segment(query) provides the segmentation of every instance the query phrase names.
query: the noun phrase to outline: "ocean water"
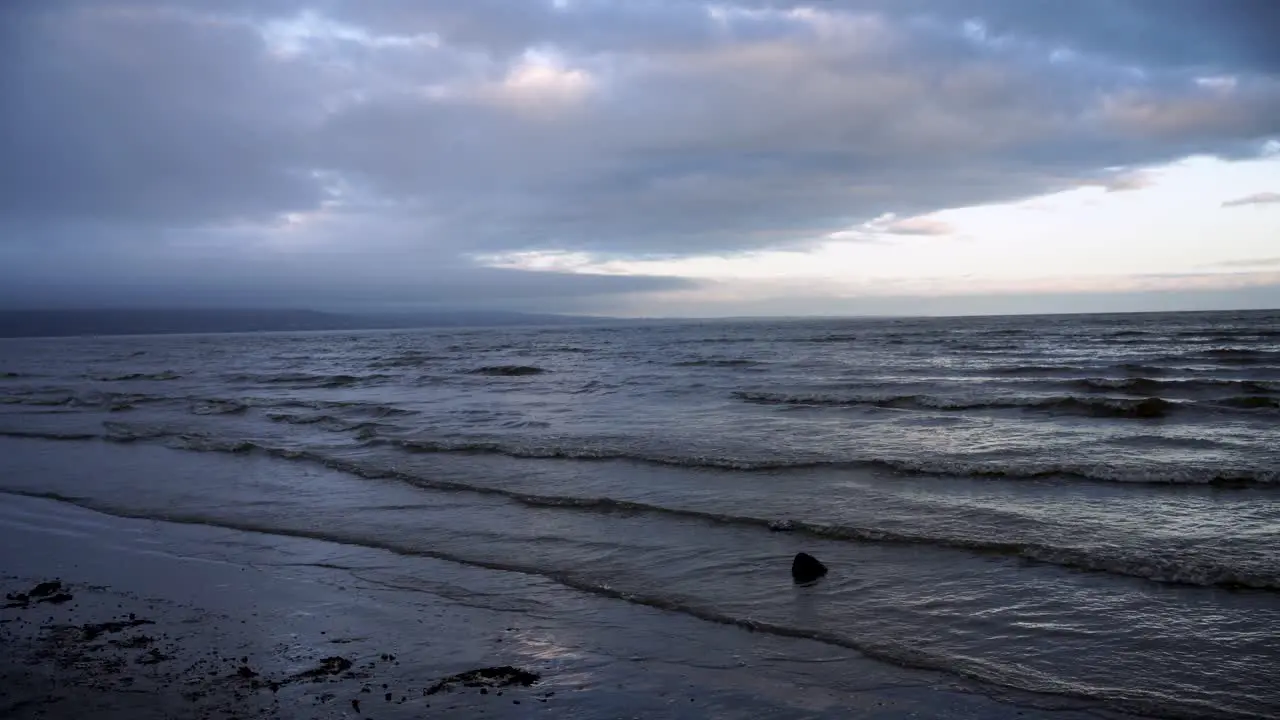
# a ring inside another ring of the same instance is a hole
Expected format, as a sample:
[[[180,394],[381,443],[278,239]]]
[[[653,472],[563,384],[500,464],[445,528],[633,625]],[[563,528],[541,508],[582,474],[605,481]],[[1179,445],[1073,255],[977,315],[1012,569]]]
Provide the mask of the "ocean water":
[[[1280,717],[1280,317],[1276,312],[994,318],[701,322],[544,329],[533,328],[48,339],[0,341],[0,491],[56,497],[113,513],[333,540],[533,576],[620,603],[644,605],[711,626],[736,625],[772,637],[809,639],[890,665],[936,671],[982,693],[1032,699],[1041,707],[1097,708],[1168,717]],[[832,573],[814,586],[797,588],[789,581],[790,556],[801,549],[823,560]],[[816,683],[840,668],[822,662],[811,669]]]

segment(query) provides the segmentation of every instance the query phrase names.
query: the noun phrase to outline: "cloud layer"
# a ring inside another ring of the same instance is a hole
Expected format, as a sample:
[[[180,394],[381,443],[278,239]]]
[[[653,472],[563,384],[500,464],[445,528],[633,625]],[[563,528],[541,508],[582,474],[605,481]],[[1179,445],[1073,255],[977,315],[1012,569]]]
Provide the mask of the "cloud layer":
[[[473,258],[523,252],[584,252],[613,257],[669,257],[793,247],[894,214],[888,234],[945,235],[949,228],[928,213],[1094,184],[1117,190],[1142,188],[1142,175],[1120,171],[1200,153],[1245,156],[1280,133],[1280,47],[1264,29],[1280,27],[1280,6],[1267,0],[1093,0],[1055,5],[1008,0],[876,0],[812,3],[754,0],[709,4],[685,0],[230,0],[17,0],[0,23],[0,262],[1,303],[255,302],[292,304],[529,302],[688,287],[687,280],[537,274],[480,267]]]

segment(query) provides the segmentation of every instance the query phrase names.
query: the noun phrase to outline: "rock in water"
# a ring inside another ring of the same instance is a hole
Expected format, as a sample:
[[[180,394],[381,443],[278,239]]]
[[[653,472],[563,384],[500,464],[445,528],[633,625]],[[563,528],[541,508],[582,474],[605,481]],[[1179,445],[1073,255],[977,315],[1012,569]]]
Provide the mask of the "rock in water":
[[[792,568],[793,579],[798,584],[802,584],[812,582],[826,575],[828,571],[827,567],[811,555],[801,552],[796,555],[793,561]]]

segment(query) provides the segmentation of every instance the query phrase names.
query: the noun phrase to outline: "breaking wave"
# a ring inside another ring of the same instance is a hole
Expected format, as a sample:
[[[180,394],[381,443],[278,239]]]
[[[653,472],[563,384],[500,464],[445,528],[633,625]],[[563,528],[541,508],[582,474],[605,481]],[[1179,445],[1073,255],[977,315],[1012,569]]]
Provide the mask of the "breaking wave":
[[[482,367],[469,371],[470,374],[491,376],[508,377],[515,377],[539,375],[545,373],[545,369],[535,366],[513,365],[500,365],[498,366],[488,366]]]
[[[759,365],[759,361],[747,359],[703,359],[673,363],[677,367],[745,367]]]
[[[135,373],[116,375],[86,376],[87,379],[103,382],[151,381],[170,381],[180,379],[182,376],[171,371],[165,371],[158,373]]]
[[[395,469],[329,456],[303,449],[275,447],[248,440],[221,439],[189,434],[176,434],[166,438],[165,446],[188,451],[236,454],[259,453],[286,460],[310,462],[366,479],[391,479],[429,490],[472,493],[504,497],[523,505],[595,513],[653,514],[721,525],[752,527],[771,532],[790,532],[827,540],[882,544],[926,546],[973,553],[1011,557],[1087,571],[1121,575],[1165,583],[1237,589],[1280,590],[1280,575],[1227,566],[1206,559],[1106,546],[1063,546],[1037,542],[1005,541],[922,532],[916,533],[880,528],[810,522],[789,518],[772,518],[725,513],[603,497],[540,495],[505,488],[427,477]],[[92,437],[80,434],[7,433],[3,435],[52,440],[84,440]]]
[[[1167,417],[1181,408],[1183,404],[1154,397],[1140,399],[1128,398],[1106,398],[1063,396],[996,399],[988,401],[959,400],[922,395],[860,396],[843,396],[819,393],[805,394],[793,394],[751,391],[737,391],[732,396],[747,402],[772,405],[821,406],[833,407],[866,406],[885,408],[954,411],[1018,409],[1033,410],[1103,418],[1157,419]]]
[[[1031,461],[968,461],[942,458],[930,459],[891,457],[871,457],[839,459],[815,457],[760,457],[667,454],[589,443],[574,445],[551,442],[505,442],[485,439],[451,440],[407,439],[378,437],[371,439],[371,444],[388,444],[412,453],[446,453],[496,455],[525,459],[553,459],[595,461],[624,461],[678,467],[749,472],[771,472],[838,468],[863,469],[931,476],[1019,480],[1057,478],[1091,481],[1161,485],[1206,485],[1232,487],[1280,484],[1280,468],[1248,467],[1197,467],[1184,464],[1134,467],[1105,464],[1042,463]]]
[[[1014,365],[993,367],[986,371],[996,375],[1017,376],[1055,376],[1065,374],[1085,372],[1086,368],[1076,366],[1056,365],[1046,365],[1030,364],[1028,365]]]
[[[1186,392],[1224,390],[1235,390],[1250,394],[1264,394],[1280,392],[1280,383],[1254,380],[1231,380],[1206,378],[1194,379],[1163,380],[1143,377],[1130,377],[1128,378],[1094,378],[1075,380],[1072,384],[1076,387],[1089,391],[1119,391],[1147,395],[1153,395],[1165,392]]]
[[[287,373],[273,375],[239,375],[228,378],[232,382],[257,384],[271,386],[281,386],[302,389],[310,388],[325,389],[348,387],[363,384],[379,383],[395,379],[395,376],[384,374],[356,375],[344,374],[328,374]]]

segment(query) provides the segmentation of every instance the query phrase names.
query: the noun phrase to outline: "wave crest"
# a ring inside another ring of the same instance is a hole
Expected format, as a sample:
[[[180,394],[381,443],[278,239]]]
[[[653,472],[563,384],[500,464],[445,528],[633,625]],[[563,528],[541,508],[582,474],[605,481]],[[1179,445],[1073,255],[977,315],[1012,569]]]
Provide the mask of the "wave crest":
[[[488,366],[472,369],[468,374],[505,377],[518,377],[538,375],[547,372],[545,369],[535,366],[515,365],[501,365],[497,366]]]
[[[1062,396],[994,399],[987,401],[978,401],[943,398],[925,395],[844,396],[819,393],[795,394],[755,391],[739,391],[732,393],[735,398],[754,404],[841,407],[864,406],[886,408],[955,411],[1019,409],[1044,411],[1104,418],[1158,419],[1166,417],[1180,408],[1182,404],[1154,397],[1140,399],[1130,398],[1081,398],[1073,396]]]

